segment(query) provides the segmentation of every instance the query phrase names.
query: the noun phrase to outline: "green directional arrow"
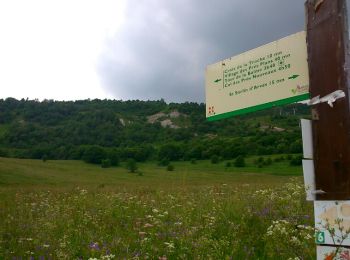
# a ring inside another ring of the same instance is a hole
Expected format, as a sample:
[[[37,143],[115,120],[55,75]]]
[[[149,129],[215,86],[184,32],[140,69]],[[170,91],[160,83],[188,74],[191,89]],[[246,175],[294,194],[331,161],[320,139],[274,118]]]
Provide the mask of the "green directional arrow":
[[[300,76],[298,75],[293,75],[287,78],[291,80],[296,78]]]
[[[221,79],[217,79],[213,82],[217,83],[221,81]]]

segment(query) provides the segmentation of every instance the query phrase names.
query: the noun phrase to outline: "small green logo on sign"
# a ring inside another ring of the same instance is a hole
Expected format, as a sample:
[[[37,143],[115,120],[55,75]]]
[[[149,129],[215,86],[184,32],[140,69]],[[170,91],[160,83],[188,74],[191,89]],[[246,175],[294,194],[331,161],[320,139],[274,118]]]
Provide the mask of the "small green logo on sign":
[[[213,82],[217,83],[221,81],[221,79],[217,79]]]
[[[319,244],[324,244],[325,242],[325,234],[322,230],[321,232],[316,232],[316,243]]]

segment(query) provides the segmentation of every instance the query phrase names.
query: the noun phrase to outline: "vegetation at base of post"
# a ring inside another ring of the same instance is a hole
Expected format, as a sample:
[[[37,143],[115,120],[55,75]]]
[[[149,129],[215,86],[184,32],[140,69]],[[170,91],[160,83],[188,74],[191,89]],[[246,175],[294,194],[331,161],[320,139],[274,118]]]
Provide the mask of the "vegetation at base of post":
[[[197,161],[196,165],[189,162],[172,162],[176,169],[176,174],[164,174],[168,171],[155,163],[138,163],[139,168],[146,176],[141,178],[136,174],[130,174],[122,162],[121,167],[103,169],[98,166],[77,161],[47,161],[44,165],[41,160],[24,160],[0,158],[0,233],[0,259],[26,258],[65,259],[131,259],[135,258],[144,259],[288,259],[315,259],[315,252],[312,203],[306,202],[300,167],[289,165],[289,161],[275,162],[270,166],[256,167],[253,162],[259,157],[245,157],[246,166],[242,168],[231,166],[228,170],[223,162],[214,165],[209,161]],[[282,155],[271,156],[272,161]],[[297,172],[298,177],[287,176]]]

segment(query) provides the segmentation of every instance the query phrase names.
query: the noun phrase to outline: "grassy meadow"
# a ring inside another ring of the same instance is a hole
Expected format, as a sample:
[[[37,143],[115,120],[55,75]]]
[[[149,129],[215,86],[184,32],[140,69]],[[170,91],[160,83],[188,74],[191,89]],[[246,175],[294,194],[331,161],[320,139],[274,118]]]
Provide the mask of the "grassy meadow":
[[[290,166],[287,160],[275,162],[276,156],[272,156],[272,164],[259,168],[255,165],[256,157],[246,158],[246,167],[240,168],[230,167],[224,162],[213,164],[208,161],[198,161],[194,164],[187,162],[171,162],[175,169],[171,172],[156,163],[140,163],[138,173],[130,173],[123,164],[118,167],[106,168],[77,161],[48,161],[0,158],[0,243],[0,259],[214,259],[311,259],[315,258],[312,204],[305,201],[305,196],[302,183],[302,171],[300,166]]]

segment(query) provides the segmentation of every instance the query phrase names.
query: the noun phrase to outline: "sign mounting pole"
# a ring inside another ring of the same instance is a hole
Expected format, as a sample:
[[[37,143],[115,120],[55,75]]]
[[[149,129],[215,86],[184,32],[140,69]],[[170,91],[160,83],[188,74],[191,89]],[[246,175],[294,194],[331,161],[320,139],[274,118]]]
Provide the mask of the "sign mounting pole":
[[[350,127],[349,78],[349,39],[347,17],[346,0],[307,0],[305,4],[306,14],[307,43],[310,85],[310,95],[312,99],[320,94],[321,98],[339,90],[345,92],[345,98],[341,98],[332,104],[326,102],[317,104],[312,106],[312,118],[314,158],[316,189],[323,191],[316,196],[316,200],[350,200]]]

